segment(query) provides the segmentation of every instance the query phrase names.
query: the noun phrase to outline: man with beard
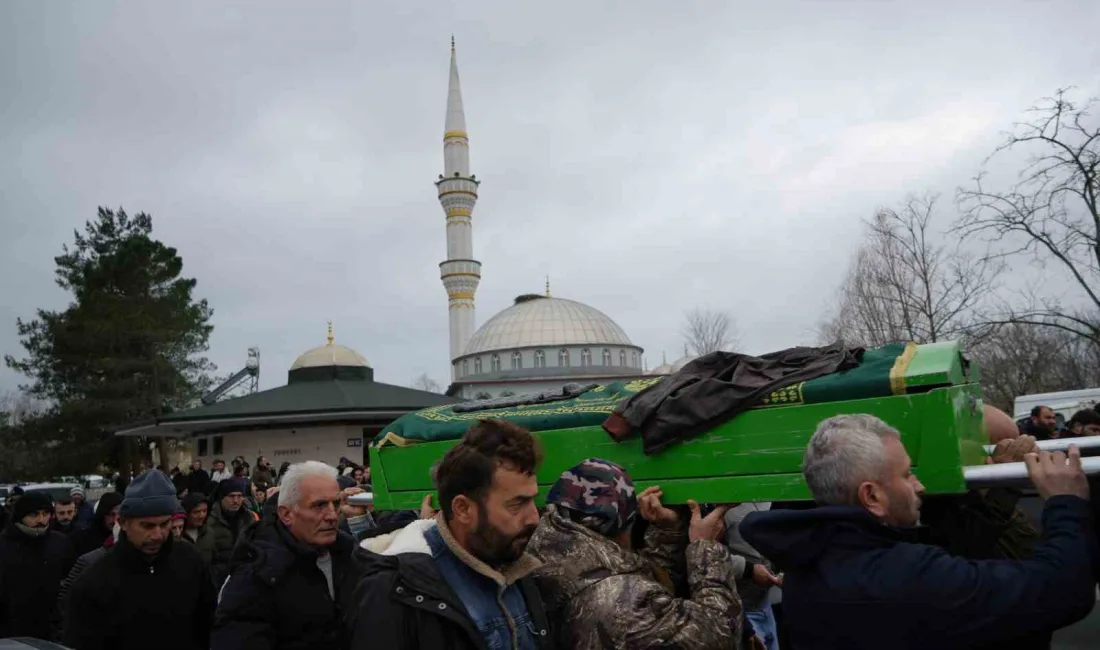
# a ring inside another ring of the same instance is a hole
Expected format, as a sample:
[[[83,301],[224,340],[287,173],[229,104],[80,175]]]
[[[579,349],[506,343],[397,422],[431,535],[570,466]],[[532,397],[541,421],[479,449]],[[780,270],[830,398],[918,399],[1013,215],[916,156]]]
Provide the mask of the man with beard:
[[[968,560],[916,541],[923,486],[913,473],[909,457],[896,430],[872,415],[841,415],[822,421],[807,446],[802,471],[812,496],[821,507],[808,510],[790,510],[749,513],[739,528],[745,540],[785,571],[783,609],[789,632],[788,650],[946,649],[1009,648],[1017,638],[1064,627],[1086,616],[1095,604],[1095,581],[1100,565],[1090,512],[1088,484],[1075,446],[1067,454],[1042,452],[1026,454],[1027,473],[1045,503],[1042,536],[1030,558],[1021,560]]]
[[[1050,407],[1041,405],[1035,407],[1031,410],[1029,420],[1024,424],[1023,433],[1030,435],[1041,441],[1059,437],[1059,433],[1057,429],[1057,420],[1055,412]]]
[[[473,426],[459,443],[448,451],[434,472],[441,511],[432,519],[419,520],[396,532],[365,539],[361,545],[369,551],[358,556],[364,561],[364,575],[355,592],[358,604],[352,620],[352,648],[435,649],[505,648],[530,650],[555,647],[540,598],[530,574],[540,563],[524,551],[540,520],[535,504],[538,488],[535,474],[543,454],[532,436],[523,428],[502,420],[482,420]]]
[[[71,535],[76,529],[74,523],[74,519],[76,515],[76,506],[72,499],[66,499],[64,498],[57,501],[54,505],[54,514],[50,526],[51,530],[67,535]]]
[[[316,460],[290,466],[280,490],[277,516],[248,529],[234,551],[230,577],[221,591],[212,644],[213,650],[306,650],[317,648],[340,650],[347,647],[342,620],[341,602],[349,602],[358,577],[351,557],[357,545],[352,537],[338,528],[341,493],[334,468]]]
[[[215,502],[210,510],[206,523],[207,535],[196,542],[196,548],[207,564],[216,587],[220,588],[228,576],[232,552],[239,538],[253,518],[250,512],[243,505],[247,487],[243,479],[229,478],[218,483],[214,495]]]
[[[0,638],[25,636],[49,640],[55,625],[56,604],[61,582],[73,561],[71,544],[66,536],[50,530],[49,525],[54,507],[48,494],[40,492],[30,492],[23,496],[14,507],[11,520],[0,535]]]
[[[150,470],[135,478],[128,488],[119,513],[120,537],[104,556],[86,569],[76,580],[69,595],[65,644],[76,650],[142,650],[153,647],[163,650],[208,650],[216,593],[201,559],[191,545],[175,542],[170,531],[172,517],[180,508],[174,485],[166,475],[157,470]]]

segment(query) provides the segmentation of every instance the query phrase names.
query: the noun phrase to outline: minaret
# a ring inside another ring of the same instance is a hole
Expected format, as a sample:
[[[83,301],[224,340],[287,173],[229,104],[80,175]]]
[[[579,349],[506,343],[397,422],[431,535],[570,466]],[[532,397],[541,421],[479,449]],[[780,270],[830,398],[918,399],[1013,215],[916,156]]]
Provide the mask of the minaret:
[[[470,172],[468,142],[453,35],[451,41],[450,73],[443,145],[444,153],[444,172],[437,181],[438,197],[446,216],[447,259],[440,264],[441,278],[448,295],[450,339],[450,357],[452,361],[462,354],[475,329],[475,295],[481,276],[481,263],[473,259],[471,215],[478,196],[477,192],[479,183]]]

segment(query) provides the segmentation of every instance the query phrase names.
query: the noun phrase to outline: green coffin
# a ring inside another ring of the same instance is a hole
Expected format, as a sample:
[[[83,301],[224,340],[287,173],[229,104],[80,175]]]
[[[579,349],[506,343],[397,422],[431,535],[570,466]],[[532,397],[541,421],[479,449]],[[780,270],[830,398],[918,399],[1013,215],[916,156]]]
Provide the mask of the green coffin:
[[[545,449],[545,460],[537,476],[544,494],[563,471],[586,457],[601,457],[625,466],[641,489],[650,485],[661,485],[668,503],[682,503],[690,498],[703,502],[776,501],[810,498],[799,471],[805,446],[820,420],[839,414],[870,412],[900,430],[916,471],[929,493],[965,492],[961,467],[983,463],[985,443],[977,369],[966,361],[957,342],[924,345],[890,346],[867,352],[859,368],[809,381],[773,393],[766,402],[693,439],[681,442],[654,456],[643,455],[640,437],[615,443],[600,425],[623,399],[660,379],[612,383],[565,402],[458,413],[450,407],[435,407],[403,417],[385,428],[370,450],[374,499],[379,509],[416,508],[425,494],[433,492],[430,469],[477,418],[501,417],[533,430]]]

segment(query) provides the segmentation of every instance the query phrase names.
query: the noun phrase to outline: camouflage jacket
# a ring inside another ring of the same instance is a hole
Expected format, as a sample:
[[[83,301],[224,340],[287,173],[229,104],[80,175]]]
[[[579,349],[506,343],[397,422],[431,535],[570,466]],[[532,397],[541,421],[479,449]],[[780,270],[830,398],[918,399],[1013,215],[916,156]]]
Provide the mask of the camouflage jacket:
[[[673,648],[686,650],[739,647],[741,621],[741,604],[734,585],[734,569],[728,549],[718,541],[687,542],[686,530],[666,531],[651,526],[646,535],[646,550],[640,554],[625,550],[615,542],[561,516],[551,505],[526,549],[544,564],[534,575],[560,645],[579,650]],[[654,568],[666,570],[674,581],[684,575],[691,598],[678,598],[659,578],[662,572]]]

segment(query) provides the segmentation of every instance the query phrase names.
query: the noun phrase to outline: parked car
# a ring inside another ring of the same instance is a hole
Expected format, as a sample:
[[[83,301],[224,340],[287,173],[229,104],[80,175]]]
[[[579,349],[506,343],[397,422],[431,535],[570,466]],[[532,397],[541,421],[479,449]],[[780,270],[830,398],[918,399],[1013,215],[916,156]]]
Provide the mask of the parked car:
[[[25,485],[23,488],[25,493],[38,492],[44,492],[48,493],[54,502],[64,498],[65,499],[70,498],[71,490],[75,488],[82,488],[82,484],[73,482],[74,483],[42,483]]]

